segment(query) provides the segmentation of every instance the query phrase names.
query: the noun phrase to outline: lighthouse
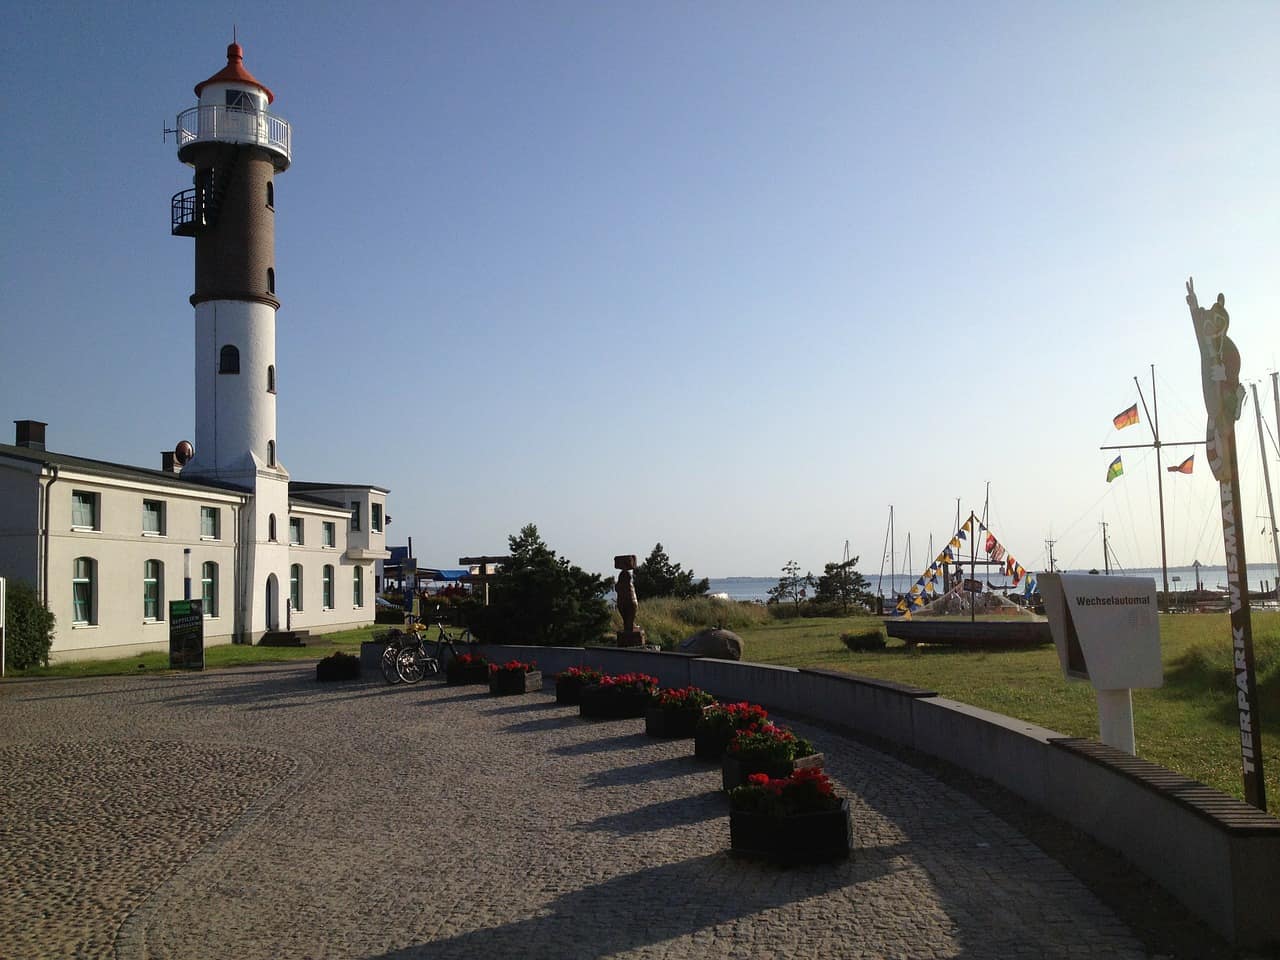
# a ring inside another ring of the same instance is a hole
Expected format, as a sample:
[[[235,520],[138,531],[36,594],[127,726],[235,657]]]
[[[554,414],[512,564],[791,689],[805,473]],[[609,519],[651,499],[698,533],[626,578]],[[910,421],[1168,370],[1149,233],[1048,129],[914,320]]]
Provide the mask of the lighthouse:
[[[274,94],[245,67],[243,48],[236,41],[228,46],[226,66],[193,88],[199,103],[177,114],[178,160],[194,169],[192,184],[171,199],[171,234],[195,239],[194,290],[190,298],[195,314],[194,382],[195,396],[194,454],[182,471],[184,477],[233,485],[254,492],[241,518],[240,538],[246,547],[243,609],[237,611],[238,634],[260,635],[281,625],[280,584],[288,582],[288,544],[280,529],[288,517],[288,474],[280,461],[276,440],[277,409],[276,314],[279,307],[274,259],[275,179],[291,163],[291,128],[287,121],[267,111]]]

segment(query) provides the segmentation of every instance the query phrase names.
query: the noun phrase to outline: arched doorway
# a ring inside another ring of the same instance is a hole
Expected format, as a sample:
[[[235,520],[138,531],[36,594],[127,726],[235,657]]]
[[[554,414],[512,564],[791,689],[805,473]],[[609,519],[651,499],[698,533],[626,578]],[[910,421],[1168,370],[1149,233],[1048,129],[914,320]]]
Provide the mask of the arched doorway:
[[[279,629],[279,617],[278,582],[274,573],[267,576],[265,592],[266,614],[265,622],[267,631],[274,631]]]

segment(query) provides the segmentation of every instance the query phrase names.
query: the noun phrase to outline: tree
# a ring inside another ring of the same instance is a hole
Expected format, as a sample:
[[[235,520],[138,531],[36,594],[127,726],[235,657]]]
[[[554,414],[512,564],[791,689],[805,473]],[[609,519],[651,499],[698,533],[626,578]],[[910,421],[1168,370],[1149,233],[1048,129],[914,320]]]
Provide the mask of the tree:
[[[853,557],[845,562],[833,562],[825,564],[823,575],[818,580],[814,600],[821,603],[839,603],[846,614],[850,605],[870,600],[871,596],[868,580],[855,569],[859,558]]]
[[[6,595],[6,618],[5,659],[6,667],[19,670],[42,664],[47,665],[55,622],[55,617],[40,600],[34,587],[23,581],[8,581]]]
[[[709,589],[709,579],[704,578],[695,582],[693,570],[683,571],[680,564],[672,564],[660,541],[650,554],[635,570],[635,587],[638,600],[662,597],[690,598],[705,595]]]
[[[528,524],[509,539],[510,562],[504,565],[491,585],[489,607],[484,610],[480,635],[486,642],[576,646],[598,642],[609,628],[610,616],[605,597],[611,583],[595,574],[589,573],[557,556],[540,537],[535,524]]]
[[[797,612],[809,589],[814,588],[816,583],[810,571],[800,577],[800,565],[793,560],[784,565],[779,583],[768,591],[770,602],[793,602]]]

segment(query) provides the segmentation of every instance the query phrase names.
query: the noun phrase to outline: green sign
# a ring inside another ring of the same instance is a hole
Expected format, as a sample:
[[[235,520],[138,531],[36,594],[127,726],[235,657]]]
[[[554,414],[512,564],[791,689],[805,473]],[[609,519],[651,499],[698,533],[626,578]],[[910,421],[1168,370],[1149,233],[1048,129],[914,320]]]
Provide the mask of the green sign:
[[[202,600],[169,601],[169,627],[170,669],[204,669]]]

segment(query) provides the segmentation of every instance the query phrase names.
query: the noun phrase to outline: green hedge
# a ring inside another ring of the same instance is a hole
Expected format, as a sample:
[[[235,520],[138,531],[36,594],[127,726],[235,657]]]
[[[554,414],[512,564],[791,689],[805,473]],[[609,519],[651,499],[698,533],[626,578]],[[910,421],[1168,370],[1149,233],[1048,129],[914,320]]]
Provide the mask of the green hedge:
[[[40,601],[34,588],[24,581],[11,581],[7,583],[6,612],[5,657],[6,669],[20,670],[39,665],[47,665],[56,618]]]

